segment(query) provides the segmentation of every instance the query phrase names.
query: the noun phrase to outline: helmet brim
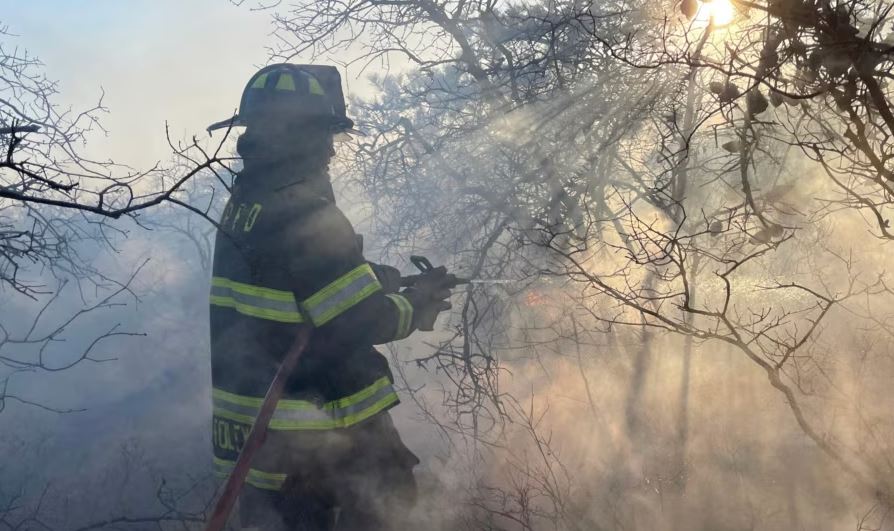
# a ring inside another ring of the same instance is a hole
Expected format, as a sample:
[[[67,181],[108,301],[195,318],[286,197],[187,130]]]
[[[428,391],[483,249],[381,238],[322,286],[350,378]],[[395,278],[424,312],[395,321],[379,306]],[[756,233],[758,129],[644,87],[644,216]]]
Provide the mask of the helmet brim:
[[[238,115],[236,115],[230,118],[213,123],[206,128],[206,130],[210,135],[214,130],[225,129],[229,129],[235,127],[246,126],[240,119]]]
[[[233,117],[213,123],[206,128],[207,132],[210,134],[214,131],[222,129],[230,129],[236,127],[244,127],[247,125],[238,115],[234,115]],[[359,130],[353,127],[335,127],[333,133],[336,137],[341,136],[346,136],[349,138],[337,138],[337,140],[345,140],[355,136],[366,136],[366,134]]]

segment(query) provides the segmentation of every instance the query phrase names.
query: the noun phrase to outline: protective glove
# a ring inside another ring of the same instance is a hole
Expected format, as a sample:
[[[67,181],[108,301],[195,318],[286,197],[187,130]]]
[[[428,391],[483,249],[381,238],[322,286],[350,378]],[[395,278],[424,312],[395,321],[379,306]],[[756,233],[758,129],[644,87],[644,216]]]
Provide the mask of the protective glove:
[[[369,264],[382,286],[385,293],[396,293],[400,290],[401,284],[401,274],[399,270],[393,267],[387,265],[374,263],[370,262]]]
[[[447,300],[451,294],[451,289],[457,285],[457,279],[455,275],[447,273],[446,267],[441,266],[422,273],[413,285],[402,292],[412,304],[414,309],[413,324],[418,330],[427,331],[433,330],[434,323],[439,313],[448,310],[453,307]]]

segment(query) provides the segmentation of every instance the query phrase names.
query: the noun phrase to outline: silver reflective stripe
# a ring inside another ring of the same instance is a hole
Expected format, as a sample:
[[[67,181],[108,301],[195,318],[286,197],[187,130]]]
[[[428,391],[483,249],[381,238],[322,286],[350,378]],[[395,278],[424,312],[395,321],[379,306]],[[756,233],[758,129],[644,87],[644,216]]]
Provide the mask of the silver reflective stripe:
[[[277,408],[272,417],[273,421],[301,422],[312,422],[317,421],[340,420],[357,414],[374,405],[387,396],[396,393],[390,384],[379,389],[370,396],[358,402],[339,407],[318,407],[309,402],[307,407],[291,407],[287,409]],[[256,418],[260,411],[260,408],[228,402],[216,397],[213,401],[216,411],[222,410],[237,415],[241,415]]]
[[[374,415],[399,401],[398,397],[387,377],[383,377],[353,395],[318,406],[310,402],[298,400],[280,400],[271,419],[269,429],[274,430],[329,429],[348,427]],[[259,413],[263,398],[232,394],[220,389],[213,389],[214,415],[248,425],[252,424]]]
[[[345,419],[359,414],[366,410],[375,406],[378,402],[391,395],[396,395],[396,393],[390,384],[383,387],[370,396],[359,402],[336,409],[331,412],[333,418],[338,419]]]
[[[333,417],[324,410],[309,401],[298,405],[299,401],[288,401],[294,404],[293,408],[287,409],[283,409],[279,407],[275,410],[272,420],[313,421],[324,421],[329,420]],[[261,408],[250,405],[234,403],[221,398],[216,397],[212,399],[215,411],[222,411],[236,415],[254,418],[259,414]]]
[[[341,314],[377,291],[381,290],[381,285],[369,264],[361,264],[361,265],[337,279],[307,299],[303,301],[302,305],[312,320],[315,326],[321,326]]]
[[[213,277],[210,295],[210,303],[215,306],[233,309],[242,314],[263,319],[287,323],[299,323],[304,321],[292,292],[237,282],[223,277]]]

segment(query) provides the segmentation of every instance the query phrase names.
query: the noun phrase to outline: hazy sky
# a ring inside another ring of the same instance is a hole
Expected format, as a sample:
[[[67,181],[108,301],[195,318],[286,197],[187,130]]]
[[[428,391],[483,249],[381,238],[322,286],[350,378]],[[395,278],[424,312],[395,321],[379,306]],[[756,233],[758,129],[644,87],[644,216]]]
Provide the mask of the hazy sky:
[[[237,106],[242,88],[253,71],[267,61],[266,45],[272,42],[270,15],[235,6],[225,0],[1,0],[4,16],[2,22],[15,37],[5,38],[5,45],[23,47],[44,62],[47,77],[60,81],[59,105],[80,109],[92,105],[105,89],[105,104],[111,112],[102,119],[109,136],[97,135],[90,147],[90,154],[142,167],[167,158],[169,153],[164,136],[165,121],[169,122],[174,139],[203,132],[207,125],[230,115]]]

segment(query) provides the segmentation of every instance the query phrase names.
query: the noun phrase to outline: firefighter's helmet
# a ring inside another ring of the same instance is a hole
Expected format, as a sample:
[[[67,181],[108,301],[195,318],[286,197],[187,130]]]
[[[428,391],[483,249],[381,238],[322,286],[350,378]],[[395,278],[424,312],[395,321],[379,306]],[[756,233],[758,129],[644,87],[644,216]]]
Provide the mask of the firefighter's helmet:
[[[346,116],[346,109],[339,72],[335,67],[322,65],[303,65],[284,63],[266,66],[253,75],[244,89],[237,116],[209,125],[208,131],[236,126],[261,127],[270,122],[319,123],[329,127],[332,133],[356,133],[353,121]]]

